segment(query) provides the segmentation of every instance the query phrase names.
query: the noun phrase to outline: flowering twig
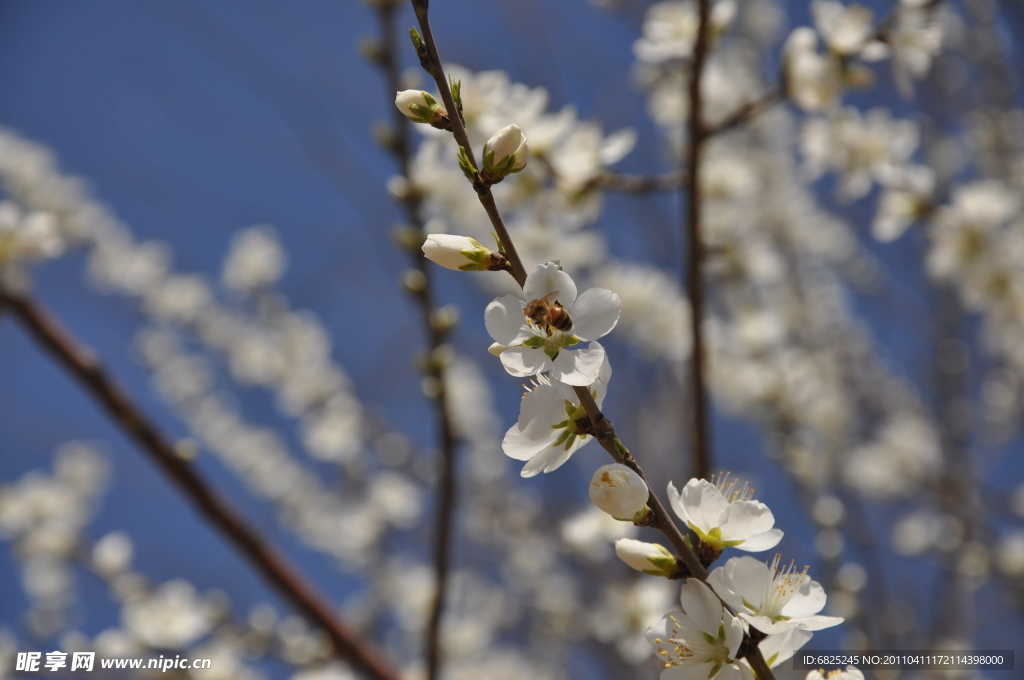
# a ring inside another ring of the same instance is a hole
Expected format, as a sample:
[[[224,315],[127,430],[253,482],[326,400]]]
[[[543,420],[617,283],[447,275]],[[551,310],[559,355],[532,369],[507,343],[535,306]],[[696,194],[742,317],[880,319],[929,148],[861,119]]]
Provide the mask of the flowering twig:
[[[420,209],[421,197],[415,189],[409,189],[402,201],[411,232],[403,242],[417,272],[421,275],[416,290],[410,289],[418,303],[428,338],[428,353],[424,365],[424,371],[437,387],[434,402],[438,432],[440,493],[436,510],[434,538],[434,593],[427,626],[425,642],[428,680],[435,680],[440,672],[441,658],[440,635],[447,586],[457,485],[455,457],[456,441],[447,402],[447,393],[441,348],[452,325],[436,313],[432,282],[432,270],[421,249],[425,237],[424,224]],[[395,32],[395,13],[398,7],[397,2],[382,2],[377,5],[380,24],[381,48],[376,57],[386,79],[389,103],[391,95],[401,89]],[[409,179],[412,154],[410,141],[411,124],[406,116],[394,106],[389,106],[394,113],[393,136],[389,148],[400,166],[402,175]],[[451,119],[458,119],[457,108],[449,108]]]
[[[447,111],[452,112],[459,110],[453,96],[439,57],[429,22],[428,9],[428,0],[411,0],[422,34],[422,44],[417,50],[422,66],[434,79]],[[489,187],[475,183],[479,199],[496,231],[505,255],[510,263],[512,274],[521,287],[525,282],[527,274],[513,244],[499,212]],[[464,123],[459,115],[451,115],[451,131],[457,143],[464,151],[473,168],[479,169]]]
[[[189,464],[176,453],[171,443],[148,419],[119,385],[108,375],[91,350],[82,345],[57,323],[53,317],[32,299],[0,290],[0,305],[6,306],[28,332],[68,370],[136,443],[152,457],[163,471],[210,521],[217,526],[250,563],[308,619],[327,633],[338,655],[375,680],[399,680],[399,675],[383,659],[377,651],[358,638],[354,632],[336,618],[324,598],[252,527],[195,472]]]
[[[706,367],[702,328],[703,316],[703,241],[701,231],[700,161],[707,132],[702,120],[702,98],[701,85],[704,66],[710,45],[709,25],[710,0],[698,0],[699,22],[694,47],[689,85],[690,117],[689,124],[690,136],[685,161],[687,207],[684,227],[688,233],[687,246],[688,255],[687,286],[692,312],[692,364],[693,435],[694,478],[703,479],[709,474],[712,459],[710,426],[708,420],[704,371]]]
[[[628,466],[644,479],[644,473],[627,448],[617,436],[613,423],[602,414],[591,393],[586,387],[575,386],[574,390],[590,421],[590,434],[595,437],[617,462]],[[663,533],[676,550],[689,576],[705,582],[708,577],[708,571],[669,514],[652,487],[648,502],[654,519],[647,524]],[[416,47],[421,64],[433,77],[448,111],[457,111],[430,29],[428,15],[428,0],[411,0],[422,32],[422,39]],[[525,269],[513,245],[489,190],[483,191],[474,183],[478,196],[502,242],[512,275],[521,287],[526,283]],[[756,644],[746,646],[746,657],[760,680],[774,680],[774,676]],[[451,120],[453,133],[462,153],[477,167],[471,146],[460,116],[452,115]],[[727,611],[733,612],[724,602]]]

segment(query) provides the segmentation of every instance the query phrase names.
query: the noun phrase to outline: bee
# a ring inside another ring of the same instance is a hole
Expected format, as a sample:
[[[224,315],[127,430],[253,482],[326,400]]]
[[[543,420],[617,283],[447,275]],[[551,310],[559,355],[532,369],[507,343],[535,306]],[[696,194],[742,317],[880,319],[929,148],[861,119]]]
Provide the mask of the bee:
[[[572,329],[573,323],[570,315],[556,299],[561,291],[555,291],[544,297],[529,302],[524,309],[525,315],[536,324],[550,327],[563,332],[567,332]]]

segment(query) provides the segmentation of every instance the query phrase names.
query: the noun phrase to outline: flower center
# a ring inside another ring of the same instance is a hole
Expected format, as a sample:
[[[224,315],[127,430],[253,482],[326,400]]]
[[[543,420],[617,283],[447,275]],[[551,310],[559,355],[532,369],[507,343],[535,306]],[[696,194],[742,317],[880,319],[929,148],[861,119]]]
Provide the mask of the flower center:
[[[791,561],[791,563],[780,570],[778,566],[782,556],[776,554],[770,566],[772,577],[767,584],[759,613],[770,618],[774,622],[788,620],[788,617],[782,615],[781,611],[788,602],[806,580],[809,567],[805,565],[804,569],[800,572],[795,571],[795,562]]]
[[[730,503],[739,500],[752,500],[755,490],[748,487],[750,483],[745,481],[742,487],[738,486],[739,482],[739,478],[732,478],[730,472],[721,472],[711,481],[714,485]]]

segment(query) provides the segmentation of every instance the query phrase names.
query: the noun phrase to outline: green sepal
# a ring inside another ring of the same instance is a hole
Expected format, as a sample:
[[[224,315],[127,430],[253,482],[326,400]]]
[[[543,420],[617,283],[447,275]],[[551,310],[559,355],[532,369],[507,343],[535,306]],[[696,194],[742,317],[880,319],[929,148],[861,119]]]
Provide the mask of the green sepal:
[[[717,640],[715,636],[713,636],[709,633],[702,631],[702,635],[705,640],[708,644],[713,646],[717,644]]]
[[[567,452],[575,442],[577,436],[575,432],[570,435],[565,443],[564,447]]]
[[[483,157],[483,163],[485,171],[490,172],[495,172],[494,163],[494,150],[485,150]]]
[[[468,155],[464,147],[460,146],[460,150],[457,157],[459,165],[465,175],[471,182],[475,181],[477,173],[476,169],[468,157]]]
[[[428,92],[424,91],[421,91],[425,101],[426,101],[432,112],[438,110],[442,108],[435,98]]]
[[[537,336],[533,336],[524,341],[521,345],[530,348],[539,348],[543,346],[545,342],[544,338]]]
[[[676,572],[676,565],[677,561],[675,556],[668,554],[666,549],[664,556],[646,558],[657,570],[656,575],[666,577]]]
[[[708,679],[710,680],[716,676],[720,672],[723,667],[723,661],[716,661],[708,675]]]
[[[569,422],[569,420],[564,420],[550,427],[553,429],[558,429],[563,428],[568,426]]]
[[[633,517],[628,519],[616,518],[621,520],[619,521],[629,521],[635,524],[642,522],[651,511],[649,507],[645,504],[644,508],[637,512]]]
[[[571,402],[568,400],[564,400],[564,408],[565,412],[571,419],[575,412],[577,407]]]
[[[456,81],[449,75],[448,77],[450,89],[453,99],[457,106],[462,106],[461,93],[461,81]]]
[[[505,254],[505,248],[496,232],[492,231],[490,232],[496,243],[499,253]]]
[[[552,446],[556,448],[562,445],[570,436],[570,432],[566,429],[553,444]]]
[[[545,353],[551,360],[555,359],[557,355],[559,350],[555,349],[547,349],[546,348]]]
[[[575,336],[563,336],[562,343],[562,347],[570,347],[575,345],[581,342],[581,339]]]
[[[432,108],[425,107],[419,104],[408,104],[408,109],[415,115],[417,122],[430,123],[433,121],[433,116],[434,112]]]

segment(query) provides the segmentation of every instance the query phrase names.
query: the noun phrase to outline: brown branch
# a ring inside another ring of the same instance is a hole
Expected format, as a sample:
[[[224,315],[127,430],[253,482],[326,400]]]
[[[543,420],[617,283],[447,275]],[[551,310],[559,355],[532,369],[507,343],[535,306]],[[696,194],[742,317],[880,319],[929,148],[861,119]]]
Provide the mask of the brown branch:
[[[732,114],[716,124],[708,126],[704,131],[704,137],[711,137],[732,129],[748,122],[777,104],[786,100],[787,94],[785,83],[783,82],[767,91],[760,97],[748,102],[740,107]]]
[[[685,163],[687,207],[684,226],[688,235],[686,248],[688,261],[686,286],[692,311],[692,366],[691,370],[693,407],[692,450],[694,461],[694,478],[703,479],[709,475],[712,458],[711,439],[705,383],[706,364],[702,324],[704,318],[703,265],[704,246],[702,238],[700,180],[699,172],[704,142],[708,132],[702,122],[702,97],[701,86],[705,61],[710,48],[709,22],[710,0],[698,0],[699,20],[693,55],[689,86],[690,115],[689,140]]]
[[[91,351],[76,340],[46,311],[35,301],[0,290],[0,304],[5,305],[37,342],[45,348],[89,393],[127,434],[146,452],[189,499],[197,509],[219,529],[261,575],[283,595],[309,620],[328,634],[338,655],[369,676],[378,680],[400,680],[400,675],[386,663],[378,651],[359,639],[354,632],[336,618],[322,596],[252,527],[196,473],[188,463],[178,456],[167,438],[159,432],[120,386],[109,376]]]
[[[589,418],[595,437],[616,461],[629,466],[646,481],[643,471],[616,434],[613,423],[603,415],[586,387],[574,387],[575,391]],[[650,489],[648,504],[656,520],[649,525],[661,531],[678,552],[682,561],[693,577],[706,582],[708,572],[660,501],[654,489]],[[433,77],[448,111],[457,111],[434,41],[428,18],[428,0],[411,0],[421,30],[424,43],[420,56],[422,65]],[[526,279],[525,269],[509,237],[489,189],[484,189],[478,196],[505,248],[513,277],[522,287]],[[451,115],[452,132],[459,145],[464,148],[467,156],[476,168],[475,158],[460,115]],[[758,674],[759,680],[776,680],[755,644],[752,652],[746,657]],[[707,0],[703,0],[702,23],[707,24]],[[733,610],[723,603],[728,610]]]
[[[646,193],[679,190],[684,184],[684,177],[682,173],[676,172],[657,175],[633,175],[610,172],[605,172],[592,180],[592,185],[596,187],[629,193]]]
[[[434,316],[435,308],[431,268],[421,249],[426,235],[421,210],[421,196],[413,189],[401,201],[414,237],[403,243],[415,268],[422,276],[422,287],[414,291],[428,339],[428,357],[424,369],[428,377],[436,381],[439,388],[433,400],[438,431],[440,489],[434,527],[434,560],[435,588],[426,630],[425,648],[428,680],[437,680],[441,666],[441,634],[452,546],[452,539],[457,490],[456,441],[447,402],[447,387],[438,351],[445,341],[450,328],[441,325]],[[377,56],[388,87],[388,104],[393,113],[394,143],[389,147],[404,176],[409,179],[412,159],[411,124],[407,117],[392,104],[391,97],[401,89],[395,26],[395,14],[399,6],[397,2],[381,2],[378,6],[382,47]]]

